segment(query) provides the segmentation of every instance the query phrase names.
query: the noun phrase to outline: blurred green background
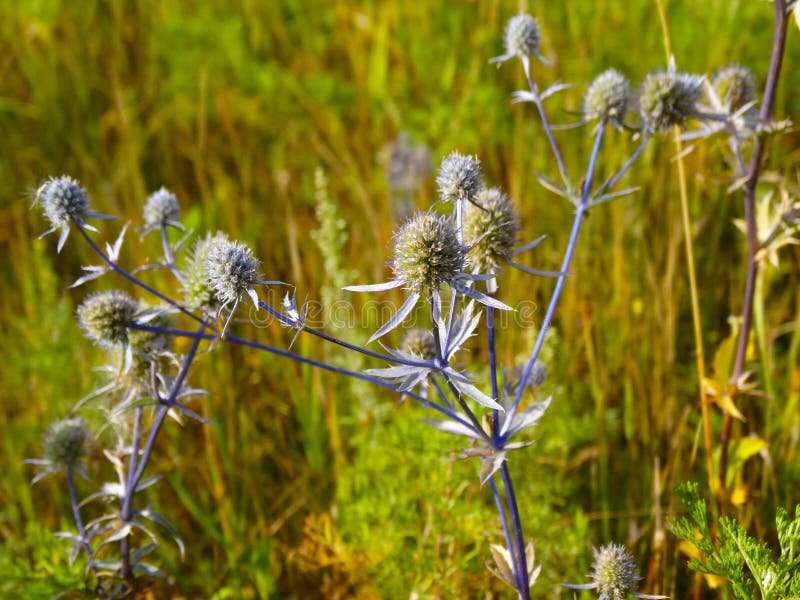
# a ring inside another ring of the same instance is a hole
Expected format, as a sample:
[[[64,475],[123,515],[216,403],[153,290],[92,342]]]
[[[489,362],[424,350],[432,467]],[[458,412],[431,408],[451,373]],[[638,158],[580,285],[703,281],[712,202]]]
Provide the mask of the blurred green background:
[[[636,83],[649,71],[666,65],[656,5],[650,0],[575,2],[270,0],[233,2],[0,0],[0,230],[2,370],[0,480],[0,592],[7,597],[46,597],[81,586],[81,568],[65,568],[66,545],[47,532],[70,528],[68,501],[59,477],[29,487],[33,471],[21,460],[40,455],[43,430],[97,384],[100,355],[79,334],[73,310],[87,292],[121,284],[106,278],[74,290],[65,289],[94,258],[75,235],[57,257],[54,238],[36,239],[47,227],[38,211],[29,211],[33,192],[47,175],[71,174],[87,186],[97,210],[139,223],[146,194],[163,185],[178,194],[189,225],[199,233],[221,229],[253,246],[267,277],[295,283],[300,298],[336,300],[341,283],[384,281],[392,229],[404,210],[386,182],[385,147],[402,133],[429,150],[432,166],[453,149],[480,156],[489,183],[504,187],[520,203],[526,238],[548,235],[527,261],[555,270],[568,235],[572,209],[536,183],[534,172],[557,174],[532,105],[511,105],[511,93],[525,83],[517,63],[495,68],[487,59],[502,53],[503,23],[521,9],[539,17],[550,67],[534,66],[542,86],[560,80],[575,86],[548,104],[555,123],[573,122],[587,82],[612,65]],[[510,598],[511,594],[485,570],[489,545],[502,539],[490,492],[477,486],[478,463],[446,460],[459,443],[418,422],[425,412],[390,395],[288,362],[224,345],[198,361],[190,381],[212,393],[194,407],[217,425],[169,424],[150,470],[168,475],[149,497],[185,536],[190,557],[185,561],[165,542],[158,558],[173,578],[150,593],[165,598]],[[590,211],[547,350],[548,392],[556,396],[532,447],[510,456],[526,530],[544,567],[534,598],[571,598],[557,584],[584,581],[595,546],[614,540],[634,549],[648,588],[683,598],[697,584],[664,521],[680,510],[673,492],[678,481],[704,478],[696,372],[673,143],[652,143],[624,182],[641,188],[630,198]],[[766,438],[767,450],[737,473],[748,499],[736,513],[755,533],[769,537],[775,506],[799,502],[798,250],[790,249],[778,269],[770,269],[763,290],[769,370],[758,375],[771,386],[772,397],[741,400],[748,419],[736,433]],[[741,198],[727,195],[722,141],[712,140],[688,155],[689,183],[707,355],[730,333],[726,318],[742,309],[744,239],[731,224],[741,213]],[[732,61],[751,66],[763,86],[772,35],[772,4],[750,0],[666,1],[674,52],[680,69],[707,74]],[[779,117],[800,115],[797,31],[792,28],[776,112]],[[553,283],[511,272],[502,287],[506,302],[535,301],[540,319]],[[588,128],[556,134],[574,178],[584,169],[591,139]],[[507,327],[498,334],[501,363],[511,366],[529,351],[534,330]],[[769,145],[767,164],[795,180],[799,138],[793,133]],[[316,206],[322,199],[344,222],[344,245],[320,249]],[[602,153],[600,175],[613,173],[635,147],[628,134],[612,132]],[[356,368],[368,366],[301,338],[295,349]],[[122,256],[132,266],[158,247],[131,234]],[[411,204],[423,209],[435,198],[432,172],[411,195]],[[252,334],[286,348],[292,333],[275,326]],[[120,223],[104,225],[101,239],[113,240]],[[370,336],[367,327],[344,334],[361,343]],[[486,351],[476,342],[469,357],[480,365]],[[104,463],[98,452],[88,469],[99,477]],[[167,277],[147,275],[154,284],[168,285]]]

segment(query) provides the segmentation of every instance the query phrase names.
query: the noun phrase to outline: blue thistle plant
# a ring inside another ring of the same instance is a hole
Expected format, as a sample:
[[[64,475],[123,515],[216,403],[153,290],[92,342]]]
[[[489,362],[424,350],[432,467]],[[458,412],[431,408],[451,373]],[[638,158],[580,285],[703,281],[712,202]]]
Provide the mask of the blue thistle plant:
[[[642,599],[655,600],[667,598],[667,596],[642,594],[637,591],[638,583],[642,578],[638,575],[634,559],[630,552],[621,544],[610,544],[599,549],[593,549],[594,559],[590,576],[593,582],[585,584],[564,584],[565,587],[578,590],[597,590],[599,600],[624,600],[630,595]]]
[[[154,230],[159,230],[163,227],[171,226],[183,231],[183,227],[180,221],[181,212],[177,197],[163,186],[160,189],[149,195],[143,209],[144,228],[142,234],[145,235]]]
[[[40,204],[44,213],[51,225],[50,229],[41,234],[40,238],[59,230],[60,234],[57,246],[57,253],[61,251],[67,239],[71,225],[80,226],[91,231],[98,231],[85,221],[90,218],[103,219],[113,219],[114,217],[89,210],[89,198],[85,190],[78,181],[66,175],[57,177],[51,177],[36,190],[34,205]]]

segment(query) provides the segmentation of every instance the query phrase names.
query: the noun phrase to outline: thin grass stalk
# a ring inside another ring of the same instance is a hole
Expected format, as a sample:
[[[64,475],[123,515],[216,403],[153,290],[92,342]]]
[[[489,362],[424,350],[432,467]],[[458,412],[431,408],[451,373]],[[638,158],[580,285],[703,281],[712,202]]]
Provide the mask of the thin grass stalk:
[[[680,136],[680,129],[676,126],[673,131],[677,158],[681,213],[681,218],[688,275],[692,316],[696,364],[697,369],[705,451],[705,460],[709,490],[714,495],[713,443],[711,429],[710,402],[703,385],[706,376],[705,369],[705,353],[702,332],[702,317],[700,309],[694,254],[692,229],[688,198],[688,190],[683,145]],[[667,14],[662,0],[656,0],[661,26],[667,62],[671,60],[672,54]]]
[[[760,247],[756,221],[756,188],[760,177],[765,147],[765,138],[757,136],[754,143],[753,153],[751,157],[748,176],[744,190],[744,210],[746,225],[747,249],[747,275],[744,293],[742,320],[731,382],[735,385],[744,373],[748,343],[753,322],[753,306],[758,266],[756,255]],[[760,121],[766,122],[770,121],[774,109],[776,89],[779,81],[785,48],[787,29],[787,8],[785,0],[774,0],[775,24],[769,70],[760,112]],[[727,495],[726,485],[728,462],[728,454],[731,437],[732,421],[731,415],[726,413],[720,438],[720,456],[718,478],[718,489],[720,502],[725,502]]]

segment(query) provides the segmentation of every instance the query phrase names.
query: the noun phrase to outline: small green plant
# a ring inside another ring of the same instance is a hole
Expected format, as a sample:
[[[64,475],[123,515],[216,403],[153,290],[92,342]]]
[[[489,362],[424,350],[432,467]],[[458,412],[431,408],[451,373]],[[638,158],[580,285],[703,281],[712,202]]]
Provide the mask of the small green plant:
[[[800,505],[796,506],[794,519],[782,506],[777,509],[775,522],[779,547],[778,555],[765,541],[754,538],[733,518],[722,516],[717,523],[709,523],[707,507],[696,483],[690,482],[679,486],[678,494],[688,514],[672,522],[671,527],[673,533],[696,548],[698,556],[690,561],[689,565],[693,570],[723,578],[727,581],[734,596],[739,600],[752,600],[759,598],[763,600],[800,598]]]

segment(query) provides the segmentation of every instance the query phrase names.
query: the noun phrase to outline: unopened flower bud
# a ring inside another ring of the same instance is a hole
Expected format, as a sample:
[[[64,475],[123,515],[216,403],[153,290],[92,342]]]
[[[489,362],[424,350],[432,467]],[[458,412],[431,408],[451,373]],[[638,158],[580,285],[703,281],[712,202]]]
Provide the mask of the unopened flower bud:
[[[249,247],[240,242],[233,242],[213,238],[208,253],[205,267],[209,283],[222,305],[237,301],[252,285],[258,281],[258,262]]]
[[[61,229],[67,227],[72,223],[83,223],[89,215],[89,200],[85,190],[78,181],[66,175],[58,177],[52,177],[40,187],[37,193],[37,202],[40,202],[44,213],[50,222],[53,229]]]
[[[713,86],[716,93],[730,112],[735,112],[742,107],[756,99],[756,92],[755,79],[752,73],[748,68],[736,64],[732,64],[719,69],[713,80]]]

